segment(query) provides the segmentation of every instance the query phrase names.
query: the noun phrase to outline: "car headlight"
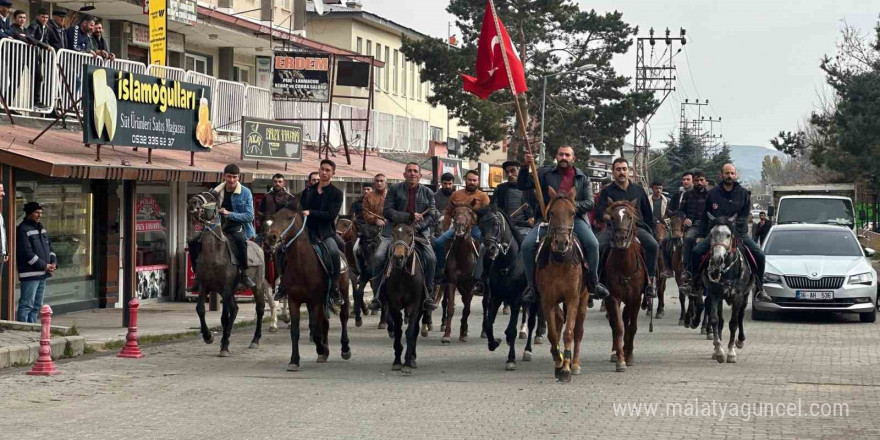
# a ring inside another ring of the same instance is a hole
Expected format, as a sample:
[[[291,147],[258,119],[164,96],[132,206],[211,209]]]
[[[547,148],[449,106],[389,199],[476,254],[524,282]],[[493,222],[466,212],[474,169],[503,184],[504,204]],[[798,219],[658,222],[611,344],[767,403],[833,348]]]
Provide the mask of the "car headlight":
[[[849,277],[848,284],[852,284],[871,285],[874,280],[874,274],[870,272],[854,275]]]
[[[765,272],[763,280],[764,283],[776,283],[778,284],[782,282],[782,278],[780,275],[767,272]]]

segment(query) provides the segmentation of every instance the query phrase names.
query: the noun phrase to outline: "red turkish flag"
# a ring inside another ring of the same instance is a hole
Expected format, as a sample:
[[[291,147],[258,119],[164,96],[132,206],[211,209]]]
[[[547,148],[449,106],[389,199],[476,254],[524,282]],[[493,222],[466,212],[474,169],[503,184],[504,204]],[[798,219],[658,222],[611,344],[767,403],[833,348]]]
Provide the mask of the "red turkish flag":
[[[506,53],[507,61],[514,85],[515,94],[520,94],[526,92],[527,88],[523,64],[517,55],[506,29],[500,19],[496,18],[491,4],[488,0],[482,25],[478,48],[476,67],[477,77],[461,74],[464,83],[463,89],[484,100],[488,99],[492,92],[511,87],[502,52],[502,46]]]

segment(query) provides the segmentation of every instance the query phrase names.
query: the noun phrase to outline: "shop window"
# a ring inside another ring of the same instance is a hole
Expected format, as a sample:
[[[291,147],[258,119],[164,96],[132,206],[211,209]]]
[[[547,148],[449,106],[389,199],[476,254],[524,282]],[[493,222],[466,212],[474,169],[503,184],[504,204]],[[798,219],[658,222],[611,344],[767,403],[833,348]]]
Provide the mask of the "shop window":
[[[170,186],[149,186],[145,185],[139,187],[136,199],[136,223],[135,227],[137,252],[136,256],[137,290],[140,299],[153,299],[168,296],[167,281],[169,257],[169,230]]]
[[[204,74],[209,74],[208,63],[208,58],[204,56],[192,54],[186,54],[186,66],[185,70],[192,71]]]
[[[249,84],[250,72],[250,68],[246,67],[234,66],[234,80],[245,84]]]

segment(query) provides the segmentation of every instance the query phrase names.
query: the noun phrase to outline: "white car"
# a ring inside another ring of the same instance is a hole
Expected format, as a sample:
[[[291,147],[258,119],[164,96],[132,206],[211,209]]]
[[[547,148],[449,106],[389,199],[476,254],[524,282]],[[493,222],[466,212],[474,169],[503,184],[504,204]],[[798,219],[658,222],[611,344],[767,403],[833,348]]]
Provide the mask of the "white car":
[[[875,322],[877,309],[877,275],[869,259],[875,254],[873,249],[862,249],[852,229],[830,225],[799,224],[775,225],[769,233],[763,247],[766,257],[764,284],[765,292],[773,298],[772,302],[753,301],[752,318],[756,320],[768,319],[770,312],[791,310],[796,311],[825,311],[851,313],[859,313],[861,322]]]

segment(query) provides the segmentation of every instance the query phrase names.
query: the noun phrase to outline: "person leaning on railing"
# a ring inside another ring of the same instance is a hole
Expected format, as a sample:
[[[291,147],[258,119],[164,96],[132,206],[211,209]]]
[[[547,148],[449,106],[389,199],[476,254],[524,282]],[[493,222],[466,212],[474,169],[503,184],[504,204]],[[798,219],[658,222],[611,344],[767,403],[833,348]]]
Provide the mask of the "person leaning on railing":
[[[83,15],[78,26],[71,26],[66,32],[66,49],[71,50],[76,52],[87,53],[95,57],[99,56],[92,48],[96,47],[91,37],[94,25],[94,20],[91,16]]]
[[[45,32],[46,36],[46,42],[56,51],[67,48],[67,29],[64,23],[67,13],[62,10],[54,10],[52,13],[52,20],[48,22],[47,28]]]
[[[11,0],[0,0],[0,39],[6,38],[10,38],[11,36],[12,17],[10,14],[9,9],[12,5]]]
[[[103,25],[100,21],[96,21],[94,26],[94,30],[92,35],[92,39],[95,45],[95,50],[98,55],[110,61],[115,61],[115,55],[109,51],[109,46],[103,36]]]

